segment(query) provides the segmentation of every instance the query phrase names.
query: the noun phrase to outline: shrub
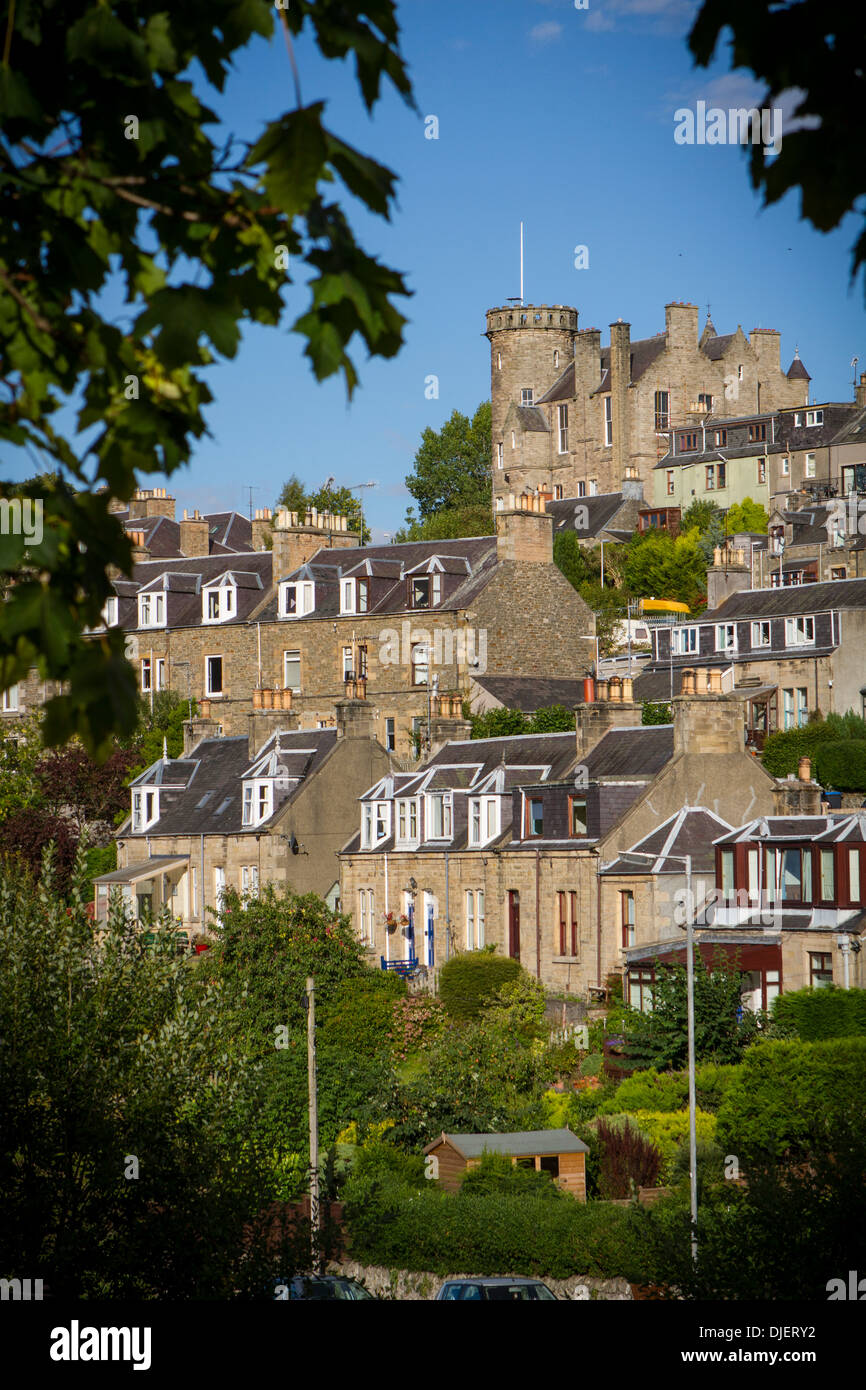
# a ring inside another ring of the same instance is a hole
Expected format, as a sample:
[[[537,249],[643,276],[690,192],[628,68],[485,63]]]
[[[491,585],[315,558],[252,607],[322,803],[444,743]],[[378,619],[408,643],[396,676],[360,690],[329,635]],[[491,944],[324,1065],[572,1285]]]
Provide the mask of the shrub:
[[[777,996],[773,1003],[773,1022],[793,1029],[803,1041],[818,1041],[840,1037],[866,1035],[866,990],[854,988],[846,990],[831,986],[823,988],[808,988]]]
[[[395,1061],[405,1061],[409,1054],[423,1048],[442,1026],[444,1011],[441,1001],[428,995],[420,995],[400,999],[392,1005],[388,1038]]]
[[[718,1113],[718,1138],[725,1151],[737,1154],[746,1167],[752,1160],[805,1156],[832,1145],[834,1132],[839,1126],[850,1126],[856,1134],[864,1131],[862,1095],[866,1086],[866,1038],[852,1037],[822,1041],[767,1041],[749,1049],[744,1058],[741,1076],[729,1089]]]
[[[509,1155],[493,1152],[484,1152],[477,1167],[467,1169],[463,1175],[459,1191],[460,1196],[481,1197],[492,1194],[508,1194],[533,1199],[562,1199],[564,1195],[549,1173],[513,1163]]]
[[[626,1122],[621,1125],[608,1125],[602,1120],[595,1126],[600,1148],[600,1171],[599,1186],[601,1197],[609,1199],[629,1198],[634,1186],[650,1187],[655,1185],[661,1163],[661,1153],[637,1128]]]
[[[667,1182],[670,1178],[680,1148],[684,1146],[688,1149],[689,1137],[689,1120],[688,1109],[672,1112],[660,1112],[640,1111],[631,1116],[632,1121],[649,1140],[656,1145],[662,1156],[662,1181]],[[715,1140],[717,1116],[696,1109],[696,1136],[699,1144],[711,1143]]]
[[[451,1017],[459,1019],[477,1018],[484,1007],[503,985],[519,978],[522,968],[514,958],[498,956],[486,950],[456,955],[444,964],[440,972],[439,993],[442,1001]]]
[[[829,714],[826,719],[810,718],[804,727],[778,731],[767,738],[761,758],[763,765],[775,778],[797,773],[799,758],[806,755],[814,760],[823,745],[842,740],[866,740],[866,721],[850,710],[845,715]]]
[[[407,990],[406,983],[392,971],[378,971],[337,983],[322,1009],[322,1016],[317,1028],[322,1045],[335,1047],[367,1057],[373,1057],[387,1051],[389,1046],[389,1031],[395,1004],[405,998]]]
[[[659,1073],[653,1068],[643,1071],[637,1071],[620,1083],[612,1097],[599,1107],[599,1114],[611,1114],[644,1110],[663,1112],[679,1110],[688,1100],[688,1079],[684,1073]]]
[[[822,744],[817,751],[815,761],[816,777],[822,786],[844,791],[866,791],[866,739],[850,739]]]
[[[696,1069],[696,1103],[698,1108],[707,1112],[716,1113],[731,1086],[739,1080],[742,1074],[742,1065],[723,1065],[712,1063],[706,1063]]]

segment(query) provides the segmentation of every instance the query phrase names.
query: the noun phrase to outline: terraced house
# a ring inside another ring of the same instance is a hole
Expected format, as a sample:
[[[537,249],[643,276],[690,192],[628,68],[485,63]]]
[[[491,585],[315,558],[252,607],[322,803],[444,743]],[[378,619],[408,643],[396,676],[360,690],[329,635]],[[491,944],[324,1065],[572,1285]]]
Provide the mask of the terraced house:
[[[334,906],[339,898],[337,853],[354,823],[356,800],[372,779],[388,770],[390,759],[373,737],[373,719],[367,702],[348,700],[337,704],[335,729],[299,731],[297,714],[262,710],[248,716],[247,736],[219,736],[214,719],[196,718],[185,725],[186,744],[182,758],[158,760],[130,784],[130,816],[117,833],[118,869],[96,879],[96,915],[104,918],[112,891],[120,892],[131,914],[138,919],[167,907],[185,935],[206,932],[227,886],[252,895],[267,882],[288,885],[297,893],[316,892]]]
[[[603,988],[608,973],[625,971],[622,906],[618,891],[607,893],[600,869],[685,807],[702,807],[718,831],[741,820],[745,810],[770,814],[778,803],[778,788],[760,764],[744,750],[740,699],[719,693],[675,698],[672,725],[645,727],[628,681],[598,682],[597,698],[576,708],[577,732],[447,743],[417,771],[384,776],[361,797],[358,829],[341,854],[342,901],[372,955],[385,968],[402,968],[413,959],[430,970],[454,953],[491,944],[517,958],[550,987],[583,995]]]
[[[542,654],[548,675],[576,680],[586,669],[595,618],[552,561],[552,520],[536,501],[533,508],[511,507],[498,516],[496,536],[389,546],[358,547],[343,518],[310,512],[302,519],[286,511],[271,520],[271,549],[141,560],[128,580],[118,576],[105,619],[129,632],[128,652],[137,668],[143,695],[169,688],[203,702],[226,736],[245,734],[250,711],[260,708],[292,709],[306,728],[333,727],[335,702],[348,696],[367,697],[376,712],[376,733],[385,748],[404,757],[416,753],[444,696],[457,717],[475,674],[532,675]]]
[[[779,992],[808,988],[863,986],[866,981],[862,949],[866,917],[863,893],[866,870],[866,818],[863,814],[787,814],[757,817],[734,829],[703,811],[691,811],[651,833],[631,849],[651,861],[643,869],[621,858],[603,869],[606,890],[620,895],[623,906],[623,950],[629,998],[636,1008],[650,1008],[657,964],[684,960],[685,882],[682,855],[692,855],[692,910],[697,945],[708,967],[720,956],[741,971],[744,1005],[766,1010]],[[799,786],[805,808],[818,803],[817,789],[807,780]]]
[[[866,667],[863,656],[866,633],[866,579],[851,579],[758,590],[742,589],[693,620],[652,630],[653,659],[634,685],[640,699],[668,700],[671,690],[706,689],[708,681],[741,698],[744,721],[744,739],[759,751],[768,733],[805,724],[812,711],[866,713]],[[740,577],[748,583],[748,570],[740,565]],[[688,671],[691,685],[683,684]]]

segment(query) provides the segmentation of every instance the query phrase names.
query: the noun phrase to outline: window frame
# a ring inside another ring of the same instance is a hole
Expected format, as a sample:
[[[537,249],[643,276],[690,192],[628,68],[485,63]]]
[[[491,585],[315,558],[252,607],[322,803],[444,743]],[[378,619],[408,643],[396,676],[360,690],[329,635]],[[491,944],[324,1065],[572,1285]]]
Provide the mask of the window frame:
[[[558,453],[563,454],[568,452],[568,403],[560,403],[557,409],[558,447]]]
[[[301,649],[284,649],[283,654],[283,683],[284,689],[288,689],[298,695],[301,690]],[[297,666],[297,684],[292,684],[289,677],[289,667]]]
[[[635,903],[635,894],[633,889],[619,889],[620,902],[621,945],[623,949],[629,949],[635,946],[636,928]]]
[[[283,581],[280,587],[280,600],[279,615],[281,619],[294,620],[304,617],[315,611],[315,581],[307,580]],[[294,593],[295,603],[295,612],[288,611],[288,600],[290,591]]]
[[[225,679],[224,658],[222,654],[206,654],[205,659],[205,698],[219,698],[224,695],[225,687]],[[220,662],[220,685],[218,690],[213,688],[211,662]]]
[[[612,395],[604,395],[604,447],[612,447],[613,439],[612,414]]]
[[[425,840],[448,841],[453,840],[453,793],[446,791],[434,791],[425,794]],[[434,803],[438,803],[440,829],[434,833]]]
[[[800,615],[785,618],[785,648],[814,647],[816,642],[815,629],[815,615]],[[803,625],[803,637],[798,636],[800,623]]]
[[[763,649],[772,647],[772,628],[770,620],[754,620],[750,622],[750,642],[752,649]],[[766,641],[762,641],[763,629],[766,629]],[[756,631],[757,629],[758,640],[756,640]]]

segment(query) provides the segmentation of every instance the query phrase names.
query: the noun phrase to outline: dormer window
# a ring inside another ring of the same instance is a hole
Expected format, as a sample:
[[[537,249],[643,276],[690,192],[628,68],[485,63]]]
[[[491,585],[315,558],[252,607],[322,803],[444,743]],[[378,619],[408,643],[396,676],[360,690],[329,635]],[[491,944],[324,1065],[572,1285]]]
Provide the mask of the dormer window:
[[[273,786],[271,780],[263,779],[243,783],[243,811],[242,822],[245,827],[251,827],[256,826],[269,819],[273,812]]]
[[[469,846],[474,847],[484,845],[500,833],[500,810],[498,796],[471,798],[469,804]]]
[[[441,574],[437,572],[430,575],[413,577],[410,581],[409,598],[409,606],[413,609],[427,609],[437,606],[441,600]]]
[[[349,578],[341,580],[340,608],[341,614],[367,613],[369,604],[369,580],[365,578]]]
[[[452,836],[452,796],[450,792],[429,794],[427,797],[426,828],[426,840],[440,839],[450,840]]]
[[[139,628],[163,627],[165,623],[165,595],[161,593],[147,593],[139,595]]]
[[[203,621],[207,623],[223,622],[237,614],[236,589],[233,584],[222,584],[216,587],[205,589],[203,593]]]
[[[102,618],[103,624],[107,627],[112,627],[117,625],[118,621],[118,597],[111,597],[106,600],[102,610]]]
[[[717,624],[715,630],[715,647],[717,652],[727,652],[736,650],[737,644],[736,625],[733,623]]]
[[[397,800],[397,845],[418,844],[418,802],[416,798]]]
[[[815,645],[815,622],[814,617],[797,617],[785,619],[785,646],[798,646]]]
[[[137,788],[132,790],[132,833],[138,833],[146,831],[159,819],[159,794],[158,789]]]
[[[295,618],[303,616],[314,611],[315,603],[315,586],[313,581],[291,581],[284,583],[281,587],[281,595],[280,616],[284,618]]]
[[[391,806],[389,802],[372,802],[364,805],[362,820],[362,848],[373,849],[390,835],[391,823]]]

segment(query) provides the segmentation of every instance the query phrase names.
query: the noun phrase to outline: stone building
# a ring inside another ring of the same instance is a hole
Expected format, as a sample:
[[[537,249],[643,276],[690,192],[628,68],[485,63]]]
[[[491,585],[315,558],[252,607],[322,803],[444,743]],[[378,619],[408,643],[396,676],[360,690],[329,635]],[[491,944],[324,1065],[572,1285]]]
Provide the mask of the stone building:
[[[683,688],[682,679],[688,670],[705,690],[709,681],[741,700],[745,737],[759,750],[767,733],[804,724],[813,711],[866,714],[866,665],[862,656],[866,639],[866,578],[750,590],[748,565],[737,562],[736,553],[725,569],[717,566],[719,583],[728,585],[727,596],[698,617],[652,631],[653,650],[651,662],[635,681],[635,693],[641,700],[666,700]]]
[[[769,814],[777,804],[773,779],[745,749],[740,699],[719,692],[693,693],[673,700],[673,725],[641,726],[641,704],[633,698],[629,679],[599,682],[596,700],[577,707],[577,733],[449,742],[417,772],[385,777],[361,797],[361,825],[340,856],[343,903],[374,958],[387,963],[414,958],[430,970],[454,953],[490,944],[517,958],[550,988],[582,996],[603,989],[608,974],[623,970],[620,900],[604,899],[600,868],[686,807],[701,807],[724,828],[751,814]]]
[[[734,829],[703,810],[685,811],[634,845],[630,853],[656,856],[643,868],[621,857],[602,868],[602,899],[621,918],[625,995],[635,1008],[650,1008],[658,963],[684,962],[686,915],[691,910],[696,945],[708,968],[719,955],[742,972],[741,988],[745,1007],[767,1010],[778,993],[809,987],[866,985],[861,946],[866,920],[863,885],[866,872],[866,820],[862,814],[820,814],[818,789],[809,780],[808,760],[804,759],[804,781],[793,788],[777,782],[778,814],[756,818]],[[692,856],[692,887],[688,896],[682,855]],[[801,792],[803,807],[796,806],[796,791]]]
[[[458,715],[474,674],[531,675],[542,657],[548,675],[573,680],[584,674],[595,618],[552,561],[552,518],[532,499],[533,509],[509,508],[497,517],[497,535],[457,540],[359,547],[342,519],[309,512],[305,519],[283,512],[274,520],[271,550],[139,561],[131,578],[115,580],[117,599],[105,617],[129,633],[127,649],[145,696],[166,687],[201,701],[228,737],[244,732],[252,708],[291,708],[309,729],[333,724],[335,703],[349,694],[363,694],[376,712],[376,734],[387,750],[410,757],[424,740],[443,696]]]
[[[346,700],[337,704],[335,729],[299,731],[297,714],[262,710],[249,715],[247,736],[218,736],[215,721],[198,717],[185,726],[186,745],[181,759],[160,759],[131,783],[131,815],[117,832],[118,870],[96,879],[96,917],[104,917],[112,889],[118,889],[137,918],[148,908],[157,914],[166,904],[186,935],[207,931],[222,890],[229,887],[252,894],[269,882],[286,885],[299,894],[314,892],[335,905],[339,898],[337,853],[357,819],[357,797],[391,766],[387,752],[375,741],[373,716],[366,701]]]
[[[508,305],[486,311],[486,332],[491,351],[492,455],[494,506],[500,507],[510,492],[543,491],[554,499],[615,492],[626,477],[650,483],[653,469],[666,448],[665,435],[674,421],[695,424],[752,410],[760,412],[807,405],[809,376],[797,354],[785,373],[780,361],[780,335],[773,329],[754,329],[748,339],[739,326],[734,334],[718,334],[709,316],[701,332],[697,306],[680,302],[665,305],[665,331],[645,339],[631,339],[631,325],[620,320],[610,325],[610,344],[602,348],[600,329],[578,329],[578,310],[564,305]]]

